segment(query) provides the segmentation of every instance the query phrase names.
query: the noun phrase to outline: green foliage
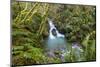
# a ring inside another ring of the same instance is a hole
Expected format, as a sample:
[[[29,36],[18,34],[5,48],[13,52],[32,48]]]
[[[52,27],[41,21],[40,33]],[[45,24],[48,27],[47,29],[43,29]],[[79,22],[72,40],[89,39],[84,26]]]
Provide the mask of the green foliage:
[[[66,62],[70,62],[87,61],[92,61],[96,60],[96,43],[95,45],[96,37],[96,16],[96,10],[95,6],[87,6],[73,5],[55,4],[40,3],[24,2],[15,2],[14,0],[11,4],[12,20],[12,57],[12,64],[15,65],[21,65],[38,64],[56,63],[61,63],[61,59],[59,57],[53,58],[48,57],[46,54],[44,45],[45,45],[44,41],[49,34],[48,30],[49,30],[48,26],[47,19],[50,18],[55,21],[54,22],[54,23],[59,31],[64,33],[66,37],[67,41],[67,44],[68,52],[66,52],[65,58]],[[80,44],[80,46],[82,46],[79,51],[79,55],[78,53],[77,55],[78,49],[73,49],[72,47],[72,43],[75,42],[76,42]]]
[[[95,53],[96,47],[95,43],[96,41],[95,40],[91,40],[90,37],[91,35],[95,34],[95,31],[92,32],[86,36],[85,40],[82,41],[84,42],[82,42],[85,47],[84,52],[85,50],[84,54],[85,58],[86,56],[85,61],[89,60],[87,61],[89,61],[97,59],[96,58],[96,51]]]

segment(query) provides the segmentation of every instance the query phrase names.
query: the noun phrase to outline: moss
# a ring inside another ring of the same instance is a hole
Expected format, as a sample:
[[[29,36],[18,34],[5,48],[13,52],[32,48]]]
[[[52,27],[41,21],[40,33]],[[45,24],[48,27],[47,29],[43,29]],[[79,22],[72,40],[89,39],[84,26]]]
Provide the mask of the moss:
[[[96,60],[96,42],[95,44],[96,36],[95,38],[96,32],[96,18],[95,20],[96,15],[95,10],[96,12],[96,8],[95,6],[91,6],[73,5],[53,4],[43,3],[35,3],[27,2],[29,4],[26,4],[26,2],[17,2],[14,1],[10,4],[12,5],[11,9],[12,13],[12,50],[12,64],[15,65],[24,65],[39,64],[56,63],[61,63],[61,59],[57,55],[55,58],[51,58],[46,55],[46,53],[44,45],[47,45],[43,42],[48,38],[45,38],[49,35],[48,31],[49,29],[48,27],[47,18],[52,18],[50,19],[54,20],[54,23],[59,31],[65,35],[66,37],[67,44],[66,44],[68,48],[68,52],[66,52],[65,59],[68,62],[76,62],[79,60],[77,59],[81,59],[81,61],[89,61]],[[77,57],[74,50],[72,50],[72,43],[75,42],[79,43],[82,48],[84,52],[80,54],[80,58],[78,58]],[[56,55],[61,54],[58,52],[60,51],[56,52]]]

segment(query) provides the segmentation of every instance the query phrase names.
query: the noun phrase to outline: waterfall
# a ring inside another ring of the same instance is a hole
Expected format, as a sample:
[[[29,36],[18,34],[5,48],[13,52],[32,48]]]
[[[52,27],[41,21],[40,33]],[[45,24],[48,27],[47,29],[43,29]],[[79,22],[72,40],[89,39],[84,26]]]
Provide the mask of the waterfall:
[[[50,34],[50,38],[55,38],[52,34],[52,30],[55,29],[57,34],[57,37],[64,37],[62,38],[66,37],[62,34],[60,34],[56,28],[51,20],[48,21],[50,28],[49,32]]]
[[[46,47],[50,52],[50,57],[51,55],[54,56],[54,52],[57,51],[59,51],[63,53],[59,56],[61,56],[61,59],[64,63],[64,58],[66,48],[67,50],[65,37],[63,34],[59,33],[59,32],[51,20],[48,20],[49,25],[50,29],[49,30],[49,34],[47,42],[47,47]]]

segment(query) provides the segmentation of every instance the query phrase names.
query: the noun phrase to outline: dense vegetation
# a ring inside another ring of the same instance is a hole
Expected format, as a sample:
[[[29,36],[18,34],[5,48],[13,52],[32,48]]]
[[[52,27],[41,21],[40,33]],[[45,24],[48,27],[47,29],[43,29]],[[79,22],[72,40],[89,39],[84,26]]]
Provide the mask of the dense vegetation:
[[[96,11],[95,13],[96,9],[95,6],[91,6],[87,5],[86,6],[78,5],[73,5],[55,4],[42,3],[26,2],[17,2],[13,1],[11,4],[11,8],[12,20],[11,24],[12,26],[12,64],[15,65],[21,65],[38,64],[56,63],[61,63],[61,60],[58,58],[49,58],[49,57],[45,55],[45,50],[44,46],[47,44],[43,43],[45,41],[49,34],[48,30],[49,31],[47,19],[50,18],[54,21],[54,23],[58,30],[66,36],[66,39],[69,50],[70,51],[66,54],[65,59],[68,62],[88,61],[95,61],[96,59],[96,42],[95,44],[96,38]],[[79,55],[81,56],[79,57],[78,58],[77,49],[71,49],[72,45],[74,42],[78,43],[82,50]]]

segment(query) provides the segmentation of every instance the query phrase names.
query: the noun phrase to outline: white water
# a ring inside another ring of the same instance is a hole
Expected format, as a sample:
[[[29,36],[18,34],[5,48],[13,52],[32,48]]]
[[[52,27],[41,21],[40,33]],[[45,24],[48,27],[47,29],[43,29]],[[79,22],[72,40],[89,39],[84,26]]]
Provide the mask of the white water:
[[[50,32],[50,36],[48,36],[52,39],[56,38],[53,36],[51,31],[54,29],[56,30],[57,36],[58,37],[64,37],[62,38],[66,37],[62,34],[60,34],[56,28],[51,20],[48,21],[50,27],[49,34]]]

